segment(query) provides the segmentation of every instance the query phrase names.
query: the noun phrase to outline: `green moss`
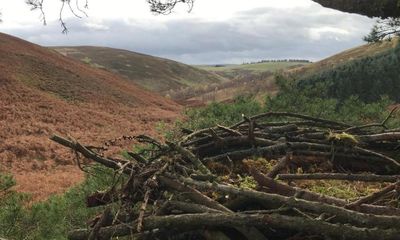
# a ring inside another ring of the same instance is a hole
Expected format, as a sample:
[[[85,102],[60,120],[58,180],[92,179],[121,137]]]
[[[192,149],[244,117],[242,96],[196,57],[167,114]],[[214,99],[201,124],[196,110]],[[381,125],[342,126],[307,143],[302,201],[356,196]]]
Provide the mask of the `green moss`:
[[[250,176],[246,176],[242,177],[243,176],[238,175],[239,180],[238,185],[240,188],[251,189],[255,189],[257,187],[257,183],[254,179],[254,178]]]
[[[321,194],[329,196],[343,199],[348,200],[353,200],[371,194],[382,187],[378,184],[369,184],[356,182],[352,182],[333,180],[323,180],[319,181],[308,181],[305,185],[304,182],[301,186],[311,191]]]
[[[338,133],[330,132],[328,136],[328,140],[347,144],[351,145],[355,145],[359,143],[358,142],[357,138],[353,135],[343,132],[342,133]]]

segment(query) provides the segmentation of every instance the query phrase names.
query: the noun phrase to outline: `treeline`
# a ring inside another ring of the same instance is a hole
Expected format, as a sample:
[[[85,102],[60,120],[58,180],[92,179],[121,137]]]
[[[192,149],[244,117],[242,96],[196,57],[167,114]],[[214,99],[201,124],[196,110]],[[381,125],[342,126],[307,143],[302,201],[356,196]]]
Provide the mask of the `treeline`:
[[[374,102],[380,99],[383,95],[387,96],[392,100],[396,102],[400,102],[400,45],[395,48],[371,57],[366,57],[343,64],[331,69],[327,70],[308,76],[302,78],[297,84],[300,89],[315,88],[323,90],[315,93],[321,96],[331,97],[340,100],[345,100],[352,96],[358,96],[362,101],[369,102]]]
[[[311,61],[310,60],[302,59],[271,59],[267,60],[262,60],[254,62],[248,62],[242,63],[245,65],[250,64],[267,63],[273,63],[277,62],[278,63],[283,62],[287,62],[304,63],[311,63]]]

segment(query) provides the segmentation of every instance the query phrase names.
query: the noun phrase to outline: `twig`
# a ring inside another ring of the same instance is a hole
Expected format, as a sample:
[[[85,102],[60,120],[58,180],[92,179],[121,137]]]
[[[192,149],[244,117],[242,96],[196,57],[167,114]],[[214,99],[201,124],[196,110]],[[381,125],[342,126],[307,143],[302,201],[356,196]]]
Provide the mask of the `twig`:
[[[394,190],[399,186],[400,182],[400,181],[397,181],[397,182],[390,185],[386,187],[379,191],[365,197],[361,198],[358,200],[354,202],[347,205],[346,204],[346,208],[350,209],[354,209],[359,207],[362,204],[369,203],[373,202],[377,200],[386,194]]]
[[[167,142],[168,145],[173,149],[177,151],[185,157],[189,159],[194,165],[198,170],[204,174],[211,174],[210,170],[196,157],[193,153],[179,145],[171,142]]]
[[[139,215],[137,223],[137,232],[142,232],[143,226],[143,222],[144,216],[147,206],[149,198],[151,191],[151,189],[147,189],[145,192],[143,203],[142,203],[140,208]]]
[[[292,152],[288,152],[285,156],[280,159],[279,160],[278,162],[267,175],[267,177],[274,178],[275,178],[277,174],[279,174],[280,171],[287,167],[288,163],[291,161],[293,153]]]
[[[385,129],[387,129],[386,124],[388,121],[392,116],[398,109],[398,106],[397,106],[393,108],[385,119],[380,123],[375,123],[358,126],[348,128],[343,131],[346,132],[351,132],[367,128],[376,127],[381,127]]]
[[[107,207],[109,208],[106,208],[102,215],[95,225],[91,232],[90,233],[87,239],[90,240],[95,240],[98,238],[100,229],[105,226],[106,226],[111,223],[112,223],[113,220],[111,212],[111,208]]]
[[[217,125],[218,128],[235,136],[243,136],[243,134],[238,131],[235,130],[228,127],[223,126],[221,125]]]

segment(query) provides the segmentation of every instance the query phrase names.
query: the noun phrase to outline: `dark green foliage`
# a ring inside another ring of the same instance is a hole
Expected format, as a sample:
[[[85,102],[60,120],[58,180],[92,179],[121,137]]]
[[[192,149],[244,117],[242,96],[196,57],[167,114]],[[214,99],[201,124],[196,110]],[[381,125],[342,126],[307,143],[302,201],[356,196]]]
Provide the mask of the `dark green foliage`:
[[[273,98],[269,97],[266,100],[265,107],[265,111],[283,111],[301,113],[317,117],[341,121],[356,124],[375,122],[378,120],[384,119],[390,110],[390,106],[393,102],[389,97],[382,95],[376,101],[368,103],[364,102],[361,98],[355,95],[350,95],[344,99],[338,99],[333,97],[329,97],[329,89],[324,82],[317,82],[313,85],[308,85],[304,84],[301,88],[294,79],[286,79],[281,76],[277,76],[277,83],[280,88],[279,94]]]
[[[389,18],[385,19],[378,19],[376,23],[371,30],[371,32],[366,36],[365,36],[363,40],[370,43],[379,42],[385,40],[390,40],[394,37],[399,37],[400,35],[400,18]]]
[[[190,109],[186,111],[186,116],[187,114],[189,120],[182,124],[184,127],[192,129],[199,129],[214,126],[217,124],[220,124],[228,126],[232,124],[242,120],[242,114],[249,116],[257,114],[263,111],[262,105],[256,100],[250,96],[240,96],[235,99],[233,103],[212,103],[206,107],[195,109]]]
[[[97,190],[103,190],[111,185],[113,175],[111,171],[102,167],[94,166],[90,171],[84,183],[71,189],[63,195],[54,196],[44,202],[36,203],[31,206],[26,206],[30,196],[14,192],[11,192],[5,196],[0,198],[0,236],[9,239],[66,239],[68,230],[86,226],[84,219],[89,219],[97,213],[100,209],[88,209],[86,206],[86,196]]]
[[[359,97],[359,99],[365,102],[374,102],[379,100],[382,95],[387,95],[392,101],[400,102],[400,45],[394,49],[371,57],[366,57],[340,65],[335,68],[304,77],[297,82],[297,87],[303,90],[314,89],[324,89],[320,93],[316,92],[316,96],[322,98],[328,97],[337,99],[342,102],[350,97],[354,95]]]
[[[7,191],[16,184],[15,179],[11,176],[13,175],[5,174],[0,173],[0,193],[6,192]]]

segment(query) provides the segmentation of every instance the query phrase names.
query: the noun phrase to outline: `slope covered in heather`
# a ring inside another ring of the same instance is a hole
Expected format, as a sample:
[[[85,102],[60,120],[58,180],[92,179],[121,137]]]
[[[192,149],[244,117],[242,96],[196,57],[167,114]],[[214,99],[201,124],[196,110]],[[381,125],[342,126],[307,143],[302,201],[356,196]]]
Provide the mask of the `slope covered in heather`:
[[[81,179],[82,173],[74,165],[73,161],[67,151],[52,143],[48,139],[51,134],[56,133],[70,136],[85,142],[95,142],[99,144],[103,141],[126,135],[148,132],[156,134],[151,130],[158,121],[171,121],[179,117],[180,106],[173,102],[153,93],[147,91],[130,81],[118,75],[99,69],[94,68],[75,60],[63,56],[53,50],[39,46],[5,34],[0,34],[0,167],[2,171],[8,171],[13,172],[18,182],[17,190],[31,192],[35,198],[40,199],[50,194],[62,191]]]

